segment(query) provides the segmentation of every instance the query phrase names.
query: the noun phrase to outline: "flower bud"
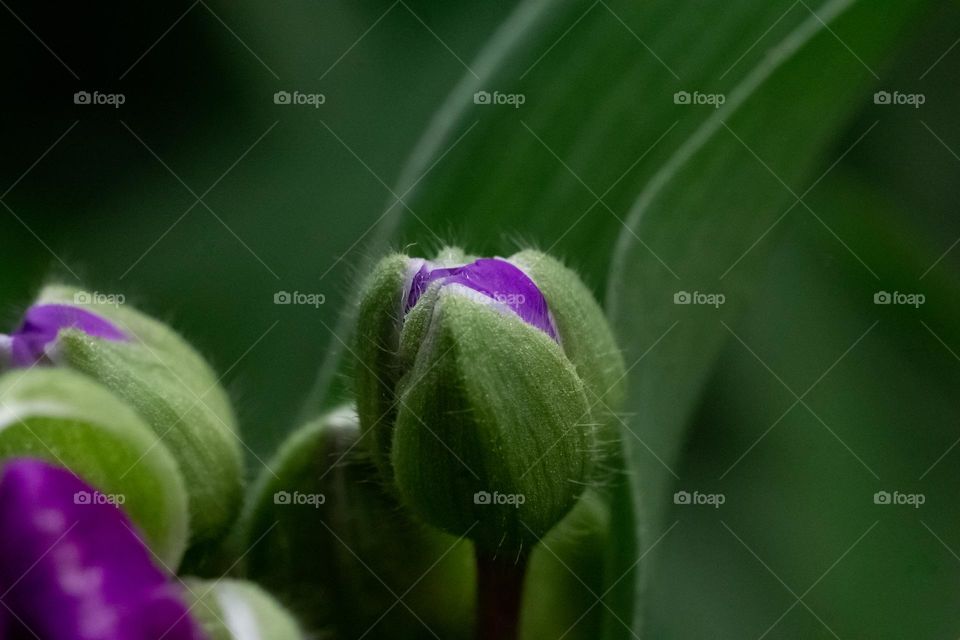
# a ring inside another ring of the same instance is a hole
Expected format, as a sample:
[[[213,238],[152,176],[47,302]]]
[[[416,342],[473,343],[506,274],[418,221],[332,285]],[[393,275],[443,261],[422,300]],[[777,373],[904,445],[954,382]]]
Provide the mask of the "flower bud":
[[[380,483],[377,470],[360,444],[356,413],[350,405],[336,409],[301,428],[287,440],[255,486],[241,524],[237,549],[250,550],[246,557],[248,575],[282,598],[309,628],[345,638],[367,637],[415,640],[429,635],[424,623],[440,637],[454,639],[469,631],[473,605],[472,556],[469,544],[412,521]],[[405,606],[393,606],[401,593]]]
[[[146,540],[160,559],[168,566],[177,567],[186,545],[188,532],[187,492],[174,458],[153,432],[132,409],[102,386],[79,373],[43,368],[4,373],[0,382],[0,461],[23,456],[42,458],[52,463],[65,466],[99,491],[98,495],[87,493],[75,496],[78,504],[104,502],[120,506],[143,532]]]
[[[372,275],[361,302],[358,324],[357,396],[362,430],[385,477],[391,480],[403,502],[424,520],[456,535],[466,534],[483,549],[514,548],[537,541],[570,510],[590,478],[604,441],[610,439],[610,419],[619,399],[623,364],[601,310],[575,274],[547,256],[529,251],[507,258],[468,258],[457,250],[447,250],[434,262],[394,255],[384,259]]]
[[[135,409],[176,458],[189,494],[190,526],[193,543],[211,540],[225,533],[236,517],[242,496],[242,458],[235,430],[235,421],[228,397],[210,367],[180,336],[163,324],[111,298],[104,298],[63,286],[49,286],[42,291],[37,302],[26,311],[21,326],[0,342],[0,350],[6,354],[7,363],[13,367],[51,366],[74,369],[98,381]]]
[[[208,640],[302,640],[306,637],[294,618],[271,596],[253,583],[241,580],[225,579],[206,581],[191,578],[184,581],[187,599],[191,604],[191,611],[201,624]]]
[[[204,640],[204,634],[193,620],[179,588],[142,543],[133,525],[117,505],[101,500],[77,500],[77,496],[103,494],[67,470],[36,459],[22,458],[6,461],[0,468],[0,612],[0,638],[42,638],[46,640],[129,640],[161,637],[170,640]]]

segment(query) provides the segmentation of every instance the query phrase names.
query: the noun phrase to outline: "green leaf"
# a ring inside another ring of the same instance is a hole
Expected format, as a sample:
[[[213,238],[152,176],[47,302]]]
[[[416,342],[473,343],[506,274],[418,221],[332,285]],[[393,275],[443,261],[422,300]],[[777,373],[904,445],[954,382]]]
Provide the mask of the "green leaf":
[[[188,533],[187,491],[173,456],[132,409],[102,386],[77,373],[47,368],[34,368],[5,374],[0,379],[0,459],[25,456],[42,458],[71,470],[108,497],[113,497],[142,531],[148,544],[168,569],[176,569],[186,546]]]
[[[925,234],[914,219],[883,196],[884,182],[863,182],[861,174],[845,175],[842,164],[811,194],[810,205],[843,237],[844,230],[859,231],[848,244],[882,278],[878,283],[812,216],[789,218],[778,231],[790,237],[773,255],[754,304],[730,329],[738,336],[725,344],[691,428],[690,441],[678,471],[689,488],[713,484],[725,494],[726,503],[719,509],[675,507],[668,520],[683,520],[663,543],[662,567],[648,606],[651,637],[757,637],[775,624],[766,637],[834,637],[825,625],[841,638],[937,638],[957,627],[953,594],[958,506],[954,497],[960,484],[955,443],[960,410],[953,397],[960,380],[960,364],[951,353],[959,344],[947,329],[957,291],[918,278],[943,252],[918,240]],[[877,289],[924,293],[928,299],[920,306],[874,304]],[[924,495],[921,506],[874,504],[875,491]],[[811,611],[796,611],[778,620],[795,599],[763,564],[798,593],[817,582],[804,601]],[[689,615],[689,599],[696,598],[698,615]],[[795,400],[788,387],[805,398],[791,409]]]
[[[872,76],[869,70],[884,55],[923,2],[880,2],[830,1],[795,16],[791,28],[727,95],[727,102],[695,132],[649,182],[626,219],[631,231],[619,237],[608,289],[609,311],[619,334],[625,338],[628,366],[637,362],[628,393],[632,437],[625,438],[633,495],[646,497],[635,517],[640,551],[647,549],[665,527],[662,511],[685,431],[703,383],[720,348],[729,335],[724,326],[746,302],[762,268],[767,247],[761,247],[740,261],[798,198],[814,164]],[[721,309],[671,304],[677,291],[722,293],[728,302]],[[652,563],[648,561],[632,577],[635,602],[641,600]],[[637,549],[625,545],[616,564],[628,567]],[[802,201],[799,214],[817,216]],[[634,610],[635,628],[640,626],[641,609]],[[830,74],[820,73],[829,60]],[[666,272],[668,264],[677,275]]]

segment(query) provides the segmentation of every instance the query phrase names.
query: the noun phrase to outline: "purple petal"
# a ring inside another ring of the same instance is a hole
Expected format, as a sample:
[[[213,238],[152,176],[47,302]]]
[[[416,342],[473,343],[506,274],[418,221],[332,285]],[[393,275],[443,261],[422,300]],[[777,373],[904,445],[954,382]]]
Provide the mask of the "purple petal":
[[[427,262],[414,274],[405,306],[405,312],[411,310],[424,292],[436,281],[442,286],[456,284],[469,288],[506,307],[526,322],[546,333],[556,341],[557,333],[552,321],[546,299],[535,283],[520,269],[507,261],[495,258],[483,258],[465,265],[446,268],[435,268]]]
[[[0,616],[0,638],[16,639],[38,637],[47,640],[158,640],[204,640],[204,634],[190,616],[176,584],[153,563],[152,557],[121,510],[69,471],[38,460],[20,458],[6,464],[0,477],[0,602],[6,616]]]
[[[59,304],[36,304],[28,309],[20,326],[7,339],[6,347],[9,351],[12,364],[17,367],[28,367],[45,358],[48,345],[56,340],[61,329],[76,328],[92,336],[112,340],[126,340],[126,335],[112,323],[99,315],[78,307]]]

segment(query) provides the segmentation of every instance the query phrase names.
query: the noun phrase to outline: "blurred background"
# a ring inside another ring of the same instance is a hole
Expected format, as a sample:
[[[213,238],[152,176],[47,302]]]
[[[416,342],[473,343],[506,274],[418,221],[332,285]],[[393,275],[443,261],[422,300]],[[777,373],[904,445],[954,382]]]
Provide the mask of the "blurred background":
[[[476,252],[507,253],[526,244],[548,248],[579,268],[601,299],[608,297],[610,257],[632,203],[664,163],[711,115],[712,107],[687,109],[663,96],[747,79],[774,47],[819,14],[802,2],[564,3],[553,17],[533,19],[531,6],[551,3],[293,0],[279,2],[88,3],[57,6],[7,0],[0,11],[6,78],[0,166],[0,314],[10,328],[44,281],[57,280],[115,294],[172,323],[222,371],[242,424],[252,478],[289,430],[320,407],[349,335],[338,323],[365,263],[388,246],[423,255],[450,241]],[[751,271],[751,290],[718,325],[716,355],[692,400],[680,394],[689,428],[669,452],[644,439],[669,473],[667,507],[645,547],[657,539],[659,561],[641,606],[649,638],[944,638],[960,636],[960,439],[960,247],[960,132],[955,109],[960,100],[960,4],[919,2],[876,47],[855,45],[852,23],[828,26],[808,72],[779,83],[770,99],[810,95],[840,64],[852,69],[829,117],[811,110],[791,119],[759,111],[745,147],[790,146],[794,122],[830,120],[803,166],[786,174],[785,200],[761,200],[731,255],[741,258],[705,291],[717,291]],[[505,63],[520,86],[536,78],[525,105],[477,109],[430,151],[455,87],[496,76],[507,22],[537,30],[523,54]],[[718,508],[670,502],[674,491],[724,496]],[[877,292],[923,294],[923,305],[874,304]],[[273,304],[280,292],[316,294],[323,304]],[[921,506],[876,503],[876,492],[924,497]],[[922,104],[886,104],[877,91],[923,96]],[[746,158],[764,179],[763,152]],[[695,232],[697,212],[675,212]],[[684,263],[668,250],[666,262],[682,273]],[[632,376],[671,376],[642,366]],[[397,204],[416,180],[415,198]],[[825,2],[822,15],[845,3]],[[617,122],[619,137],[601,124]]]

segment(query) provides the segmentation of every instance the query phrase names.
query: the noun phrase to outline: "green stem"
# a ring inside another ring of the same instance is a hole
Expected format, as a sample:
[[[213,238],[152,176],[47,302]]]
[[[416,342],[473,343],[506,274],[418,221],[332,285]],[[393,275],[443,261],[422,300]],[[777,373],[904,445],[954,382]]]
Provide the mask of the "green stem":
[[[476,553],[477,583],[476,640],[517,640],[519,636],[519,625],[523,586],[527,564],[527,557],[524,553],[514,560],[496,556],[477,549]]]

